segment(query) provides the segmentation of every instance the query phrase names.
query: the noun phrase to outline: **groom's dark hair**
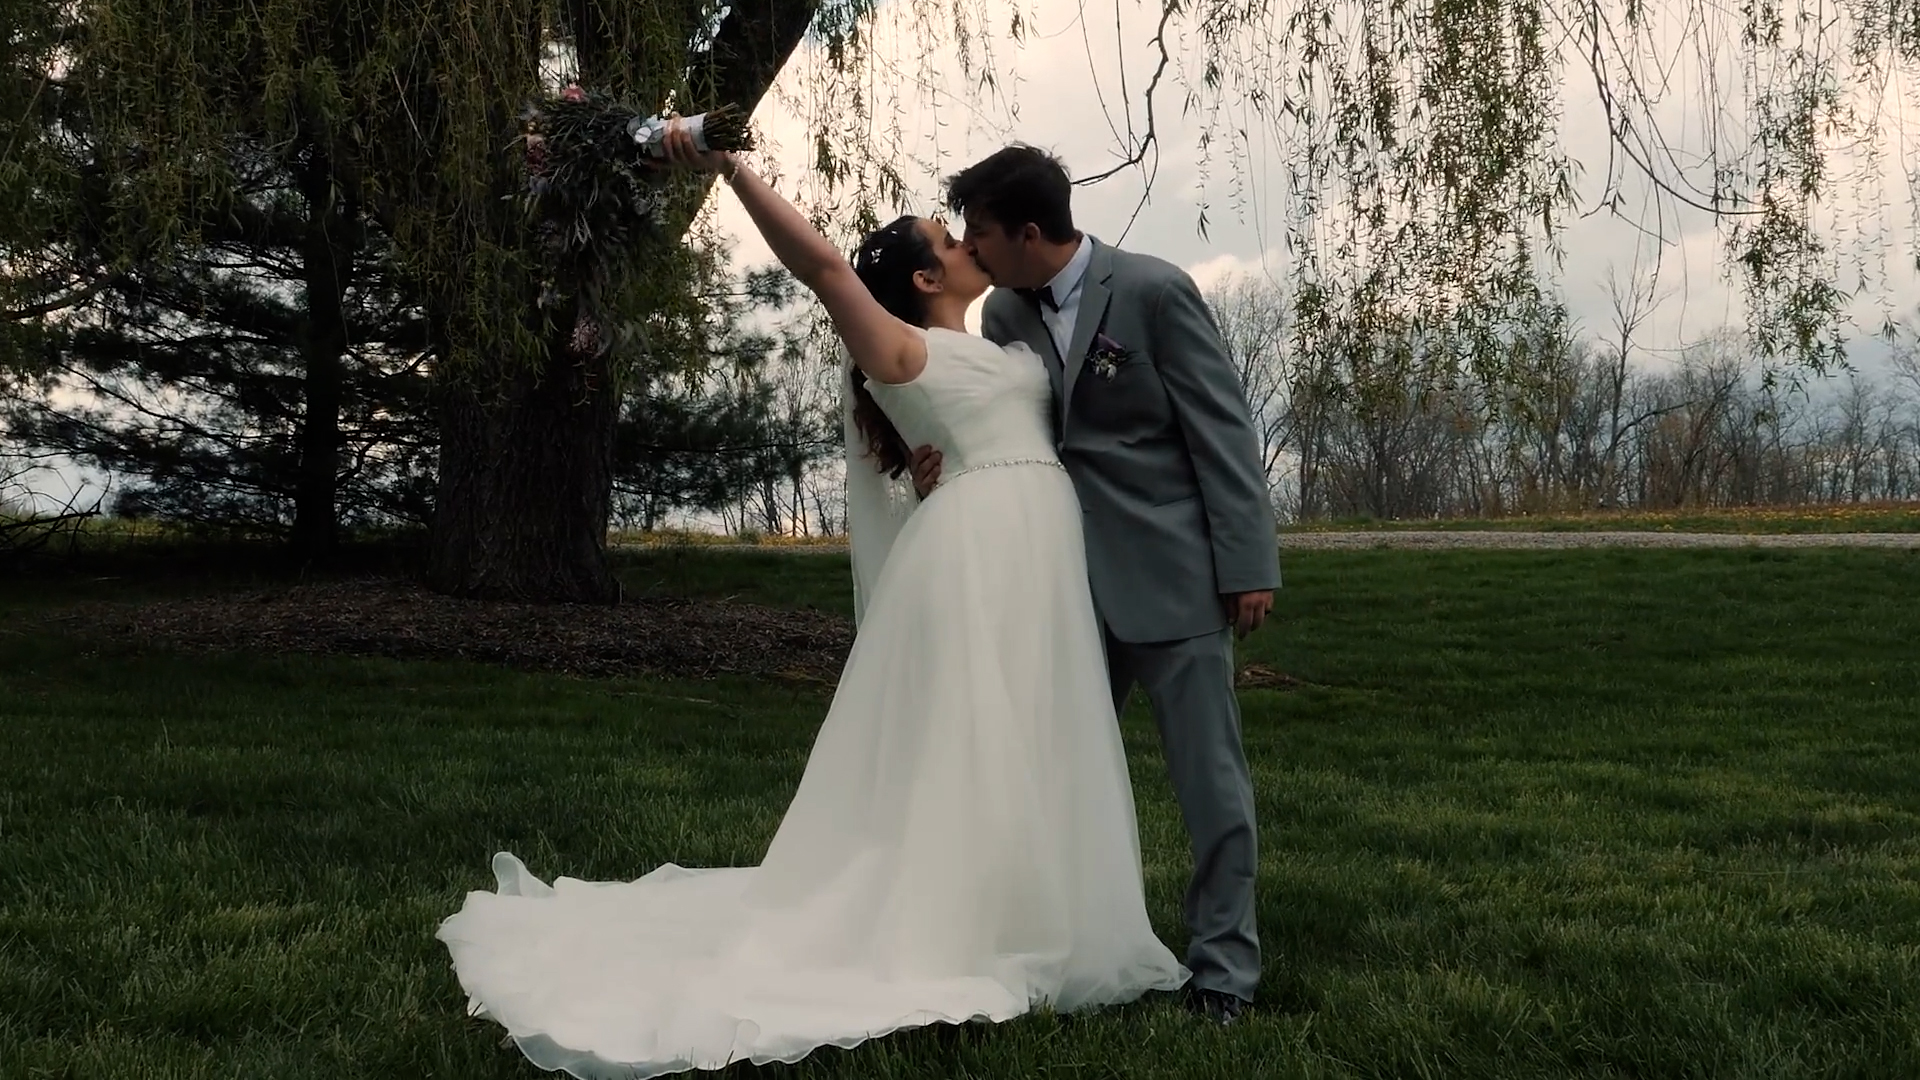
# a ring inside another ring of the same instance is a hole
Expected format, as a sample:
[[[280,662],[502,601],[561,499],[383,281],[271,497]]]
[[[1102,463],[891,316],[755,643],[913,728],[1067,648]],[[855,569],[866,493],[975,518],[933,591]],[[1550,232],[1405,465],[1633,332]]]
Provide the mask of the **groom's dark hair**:
[[[1072,185],[1063,163],[1051,153],[1033,146],[1016,143],[947,178],[947,202],[956,215],[964,217],[970,209],[1010,234],[1032,222],[1047,240],[1062,244],[1077,237],[1071,210]]]

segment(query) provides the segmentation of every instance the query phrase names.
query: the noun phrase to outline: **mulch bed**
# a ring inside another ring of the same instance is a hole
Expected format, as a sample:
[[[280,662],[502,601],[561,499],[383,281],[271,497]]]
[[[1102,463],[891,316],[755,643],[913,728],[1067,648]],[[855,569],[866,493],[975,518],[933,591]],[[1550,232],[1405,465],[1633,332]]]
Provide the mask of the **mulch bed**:
[[[584,676],[647,674],[697,678],[738,675],[833,687],[854,639],[852,620],[813,611],[781,609],[731,601],[648,598],[628,601],[616,607],[523,604],[448,598],[404,580],[376,579],[320,583],[266,591],[137,603],[87,602],[47,613],[48,624],[89,637],[190,649],[361,655],[406,659],[457,659]]]
[[[580,676],[660,675],[701,679],[727,675],[769,679],[830,689],[836,684],[855,635],[851,619],[815,611],[777,608],[728,600],[663,598],[631,599],[616,607],[532,604],[456,599],[433,593],[409,580],[382,578],[324,582],[270,590],[141,602],[86,602],[58,608],[42,617],[48,627],[99,640],[199,650],[375,656],[402,659],[455,659]],[[1252,663],[1237,673],[1241,689],[1295,690],[1302,685],[1295,677]]]

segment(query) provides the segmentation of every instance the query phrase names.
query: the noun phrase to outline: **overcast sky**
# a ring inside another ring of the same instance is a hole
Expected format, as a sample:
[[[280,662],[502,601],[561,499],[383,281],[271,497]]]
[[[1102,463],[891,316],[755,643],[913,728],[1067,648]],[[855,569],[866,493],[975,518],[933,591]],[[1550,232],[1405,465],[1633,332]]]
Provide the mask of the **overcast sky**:
[[[956,92],[964,84],[951,48],[936,53],[928,64],[938,81],[933,93],[899,90],[920,67],[903,4],[878,28],[878,52],[896,58],[897,71],[868,90],[879,98],[900,91],[902,130],[912,153],[904,172],[917,189],[913,212],[938,212],[938,178],[1017,138],[1059,152],[1076,177],[1101,172],[1118,159],[1123,77],[1139,124],[1139,98],[1156,57],[1148,48],[1160,8],[1157,0],[1029,0],[1030,35],[1024,46],[1000,49],[995,68],[1013,76],[994,97]],[[1196,127],[1179,116],[1183,89],[1170,78],[1160,94],[1161,159],[1149,202],[1124,239],[1125,245],[1186,266],[1204,286],[1238,270],[1286,279],[1284,163],[1269,149],[1244,178],[1246,197],[1235,208],[1223,168],[1202,181]],[[1738,289],[1721,270],[1723,241],[1706,213],[1665,205],[1664,243],[1651,243],[1635,222],[1601,211],[1578,219],[1567,231],[1560,285],[1575,315],[1589,332],[1607,333],[1613,319],[1607,277],[1649,272],[1658,251],[1661,306],[1640,337],[1653,364],[1715,329],[1744,319]],[[1826,208],[1844,226],[1848,255],[1869,277],[1853,309],[1857,325],[1849,348],[1864,371],[1874,370],[1885,349],[1870,339],[1888,313],[1911,314],[1920,298],[1910,167],[1920,161],[1913,122],[1920,79],[1910,70],[1887,82],[1887,91],[1855,95],[1856,105],[1880,108],[1888,135],[1880,162],[1862,166],[1856,154],[1836,158],[1841,179]],[[1563,93],[1562,143],[1581,170],[1579,211],[1592,211],[1604,187],[1609,145],[1590,74],[1583,67],[1569,69]],[[1737,85],[1738,65],[1729,34],[1708,34],[1704,49],[1676,24],[1657,28],[1648,49],[1678,57],[1674,85],[1685,88],[1705,67],[1717,67],[1723,92]],[[1131,171],[1077,192],[1076,215],[1084,230],[1115,241],[1141,199],[1145,178]],[[808,145],[792,105],[770,98],[755,117],[771,138],[760,160],[783,173],[788,194],[807,165]],[[761,263],[770,257],[732,196],[717,191],[714,207],[720,226],[740,240],[741,260]],[[1658,115],[1683,153],[1701,147],[1699,112],[1677,91]],[[778,94],[804,97],[817,62],[804,49],[781,78]],[[1632,216],[1641,217],[1647,186],[1631,176],[1623,188]],[[999,20],[1008,9],[994,0],[966,0]],[[1209,236],[1196,230],[1201,202],[1211,203]],[[1722,121],[1739,123],[1740,104],[1726,100]],[[1175,65],[1193,63],[1192,48],[1176,46]]]

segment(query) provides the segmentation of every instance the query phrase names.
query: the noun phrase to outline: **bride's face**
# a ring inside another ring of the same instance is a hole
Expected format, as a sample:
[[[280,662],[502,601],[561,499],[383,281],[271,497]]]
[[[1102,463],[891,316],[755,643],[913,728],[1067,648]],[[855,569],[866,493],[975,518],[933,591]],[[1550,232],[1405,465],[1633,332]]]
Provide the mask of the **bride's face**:
[[[941,263],[940,287],[942,292],[958,297],[968,303],[982,294],[992,285],[984,271],[975,260],[968,246],[952,235],[943,219],[923,218],[917,224]]]

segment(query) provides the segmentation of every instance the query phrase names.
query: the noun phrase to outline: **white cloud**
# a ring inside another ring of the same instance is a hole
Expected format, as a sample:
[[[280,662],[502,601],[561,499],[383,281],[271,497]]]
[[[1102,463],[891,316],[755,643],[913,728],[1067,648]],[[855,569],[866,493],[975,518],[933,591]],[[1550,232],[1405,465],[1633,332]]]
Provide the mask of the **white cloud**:
[[[1228,280],[1243,277],[1271,278],[1277,276],[1260,258],[1223,253],[1189,265],[1185,269],[1203,291],[1210,289]]]

